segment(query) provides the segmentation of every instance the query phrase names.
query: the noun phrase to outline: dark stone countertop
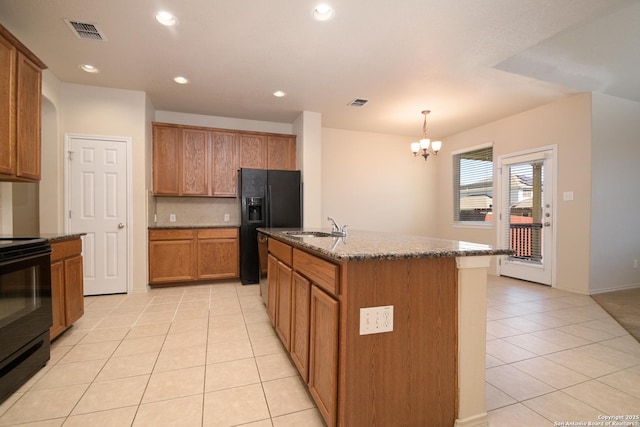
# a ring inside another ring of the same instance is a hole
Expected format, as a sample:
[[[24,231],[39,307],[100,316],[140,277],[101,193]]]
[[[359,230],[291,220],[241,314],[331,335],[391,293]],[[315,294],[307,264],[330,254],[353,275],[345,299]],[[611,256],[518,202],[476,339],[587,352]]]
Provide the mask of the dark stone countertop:
[[[291,236],[285,232],[294,230],[306,232],[313,231],[332,232],[326,229],[303,229],[259,228],[258,231],[294,246],[313,251],[340,262],[349,261],[359,261],[379,259],[399,259],[478,256],[505,255],[512,253],[510,249],[498,249],[488,245],[461,241],[448,240],[417,236],[378,232],[354,230],[349,230],[346,237]]]
[[[74,239],[79,238],[87,234],[85,233],[41,233],[36,235],[23,235],[19,234],[9,235],[0,235],[1,238],[39,238],[48,240],[51,243]]]

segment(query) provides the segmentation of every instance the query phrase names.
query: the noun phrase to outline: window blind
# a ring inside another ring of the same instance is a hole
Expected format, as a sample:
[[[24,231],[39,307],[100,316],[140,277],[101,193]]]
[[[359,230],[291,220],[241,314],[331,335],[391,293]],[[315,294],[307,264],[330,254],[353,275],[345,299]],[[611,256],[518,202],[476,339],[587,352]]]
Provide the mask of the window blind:
[[[453,155],[454,185],[454,222],[480,222],[491,221],[491,215],[493,211],[493,146],[488,146],[481,148],[459,153]]]

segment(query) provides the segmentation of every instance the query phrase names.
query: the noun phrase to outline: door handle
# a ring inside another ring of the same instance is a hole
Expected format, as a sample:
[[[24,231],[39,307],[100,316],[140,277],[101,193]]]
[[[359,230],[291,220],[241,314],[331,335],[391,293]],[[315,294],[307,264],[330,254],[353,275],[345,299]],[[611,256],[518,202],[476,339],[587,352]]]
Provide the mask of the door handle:
[[[545,222],[544,225],[546,227],[548,227],[552,224],[549,222]]]
[[[119,223],[118,225],[118,229],[120,229],[124,228],[125,225],[123,223]]]

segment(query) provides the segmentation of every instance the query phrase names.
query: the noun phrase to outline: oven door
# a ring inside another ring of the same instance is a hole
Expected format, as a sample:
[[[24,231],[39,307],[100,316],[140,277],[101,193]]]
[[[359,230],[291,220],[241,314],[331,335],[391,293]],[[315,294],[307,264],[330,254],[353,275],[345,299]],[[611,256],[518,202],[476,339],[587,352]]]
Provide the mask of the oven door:
[[[46,331],[52,326],[50,255],[50,248],[48,252],[22,256],[16,259],[0,261],[0,343],[0,364],[15,352]]]

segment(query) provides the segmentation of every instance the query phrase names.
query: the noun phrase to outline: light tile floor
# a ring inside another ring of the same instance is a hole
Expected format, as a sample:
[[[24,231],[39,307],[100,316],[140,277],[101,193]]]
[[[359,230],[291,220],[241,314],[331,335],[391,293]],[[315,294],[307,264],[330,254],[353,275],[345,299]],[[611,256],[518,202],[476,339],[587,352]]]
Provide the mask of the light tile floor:
[[[196,426],[311,427],[324,425],[313,402],[270,325],[257,286],[243,286],[235,282],[157,289],[142,294],[87,297],[84,318],[52,344],[51,362],[0,407],[0,425],[61,426]],[[489,277],[488,297],[486,403],[491,426],[553,426],[555,421],[596,421],[602,415],[634,415],[640,413],[640,345],[601,309],[591,298],[510,279]]]

